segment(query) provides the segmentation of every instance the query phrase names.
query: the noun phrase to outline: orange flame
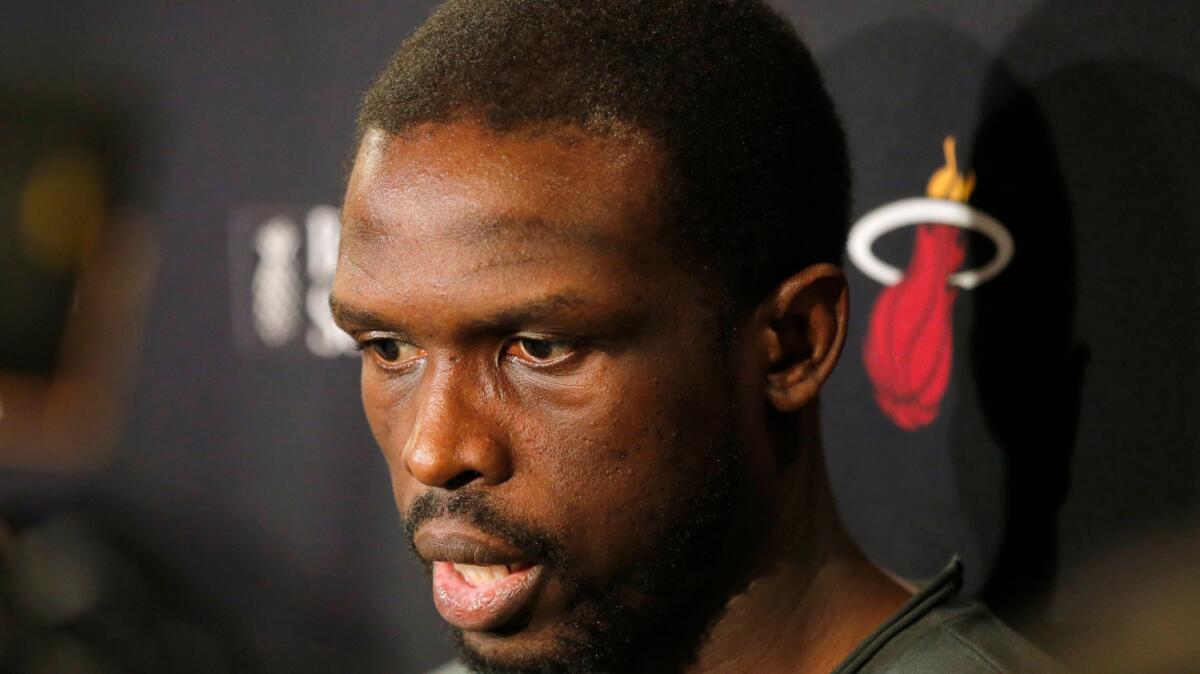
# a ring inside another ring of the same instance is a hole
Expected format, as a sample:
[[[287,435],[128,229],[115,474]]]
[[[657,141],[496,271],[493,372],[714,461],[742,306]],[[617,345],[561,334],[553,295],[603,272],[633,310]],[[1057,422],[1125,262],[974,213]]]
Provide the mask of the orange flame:
[[[975,186],[975,176],[973,172],[964,175],[958,171],[955,151],[956,143],[954,136],[948,136],[944,139],[943,147],[946,164],[934,172],[928,183],[926,193],[929,198],[952,200],[964,203],[968,200]]]

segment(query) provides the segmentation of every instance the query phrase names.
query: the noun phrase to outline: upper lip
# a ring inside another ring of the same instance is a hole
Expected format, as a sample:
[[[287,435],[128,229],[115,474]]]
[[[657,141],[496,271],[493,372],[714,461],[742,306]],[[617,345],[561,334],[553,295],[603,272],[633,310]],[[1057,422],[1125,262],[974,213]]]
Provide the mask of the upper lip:
[[[414,544],[420,557],[427,562],[445,561],[454,563],[478,565],[504,565],[533,562],[533,556],[502,540],[471,527],[450,521],[437,520],[421,525],[414,537]]]

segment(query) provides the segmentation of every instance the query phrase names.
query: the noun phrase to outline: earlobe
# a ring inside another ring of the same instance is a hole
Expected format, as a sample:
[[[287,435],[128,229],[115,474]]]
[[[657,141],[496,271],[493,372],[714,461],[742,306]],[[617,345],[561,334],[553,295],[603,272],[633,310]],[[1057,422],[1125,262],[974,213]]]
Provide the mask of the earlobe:
[[[826,263],[811,266],[782,282],[760,307],[767,364],[767,394],[772,405],[782,412],[791,412],[802,408],[814,400],[836,364],[844,345],[848,319],[848,289],[844,275],[838,266]]]

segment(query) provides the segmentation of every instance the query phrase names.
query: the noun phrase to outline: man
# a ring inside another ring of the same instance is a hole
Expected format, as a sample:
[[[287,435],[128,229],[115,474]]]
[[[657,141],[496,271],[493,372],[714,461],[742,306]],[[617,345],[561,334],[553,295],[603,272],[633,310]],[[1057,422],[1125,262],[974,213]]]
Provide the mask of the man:
[[[1049,664],[977,606],[949,601],[959,584],[957,565],[916,596],[865,559],[840,526],[825,474],[818,430],[818,392],[834,367],[846,335],[848,289],[838,265],[847,217],[848,173],[842,133],[812,61],[789,25],[759,2],[727,0],[450,0],[406,43],[363,100],[360,141],[344,205],[343,236],[331,303],[336,319],[363,349],[362,392],[369,423],[389,465],[395,495],[414,549],[431,571],[435,605],[454,630],[464,664],[476,672],[1006,672],[1050,670]]]

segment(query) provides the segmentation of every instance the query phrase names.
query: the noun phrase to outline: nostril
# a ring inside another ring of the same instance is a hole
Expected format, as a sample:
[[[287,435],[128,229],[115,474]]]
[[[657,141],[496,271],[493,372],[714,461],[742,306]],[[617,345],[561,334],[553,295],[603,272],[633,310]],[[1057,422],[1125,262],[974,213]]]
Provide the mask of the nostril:
[[[460,473],[445,483],[444,488],[448,490],[454,490],[466,485],[483,475],[479,471],[468,470]]]

